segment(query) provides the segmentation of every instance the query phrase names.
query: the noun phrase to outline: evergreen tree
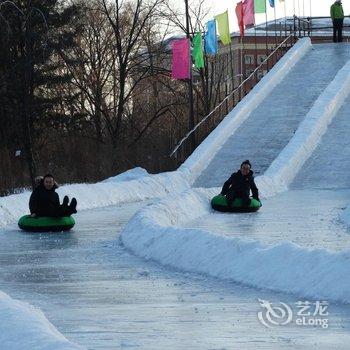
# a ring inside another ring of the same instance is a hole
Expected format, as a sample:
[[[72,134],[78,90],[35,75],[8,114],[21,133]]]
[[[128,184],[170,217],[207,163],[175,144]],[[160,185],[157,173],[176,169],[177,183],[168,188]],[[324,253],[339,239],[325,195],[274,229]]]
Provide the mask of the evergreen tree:
[[[77,34],[81,30],[78,6],[55,0],[15,0],[13,1],[0,1],[0,32],[2,33],[0,41],[0,72],[2,76],[0,80],[0,121],[2,126],[6,125],[6,133],[10,132],[13,137],[13,141],[23,147],[28,164],[29,174],[33,182],[36,172],[35,148],[41,135],[45,129],[63,122],[68,116],[60,101],[64,100],[68,101],[76,96],[62,96],[62,90],[59,86],[68,82],[70,78],[63,68],[64,62],[60,59],[62,52],[69,51],[74,47]]]

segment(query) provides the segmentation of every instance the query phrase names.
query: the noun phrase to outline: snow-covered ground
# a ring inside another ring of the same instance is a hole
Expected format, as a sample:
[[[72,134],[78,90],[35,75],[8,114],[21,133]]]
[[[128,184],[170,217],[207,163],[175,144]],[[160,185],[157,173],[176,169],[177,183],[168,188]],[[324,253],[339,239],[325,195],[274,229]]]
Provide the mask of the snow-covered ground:
[[[350,126],[346,121],[346,104],[340,109],[350,90],[350,68],[347,44],[317,46],[310,50],[310,40],[300,40],[176,172],[152,175],[139,168],[94,185],[85,184],[62,186],[58,193],[78,197],[79,209],[90,209],[77,214],[77,225],[71,233],[57,234],[26,234],[18,231],[15,222],[26,211],[29,193],[0,198],[0,238],[0,289],[13,298],[31,303],[35,308],[0,294],[0,311],[0,344],[9,344],[6,349],[76,349],[79,344],[89,349],[116,349],[130,347],[145,349],[348,349],[349,335],[350,296],[348,227],[339,219],[346,219],[350,191],[346,175],[349,152],[346,141]],[[237,215],[216,213],[209,206],[210,198],[219,191],[223,180],[248,155],[262,175],[257,180],[264,196],[262,209],[258,213]],[[267,328],[257,319],[261,309],[258,299],[293,305],[298,301],[307,299],[313,302],[324,300],[329,302],[329,329],[292,324]],[[191,188],[192,182],[208,188],[200,189]],[[235,149],[236,161],[226,150]],[[221,171],[216,175],[209,170],[219,167]],[[125,248],[145,259],[131,255]],[[167,269],[157,265],[155,261],[166,265]],[[289,101],[283,110],[283,100]],[[33,327],[23,321],[28,318]],[[212,165],[219,160],[220,167]],[[281,102],[273,105],[274,98]]]

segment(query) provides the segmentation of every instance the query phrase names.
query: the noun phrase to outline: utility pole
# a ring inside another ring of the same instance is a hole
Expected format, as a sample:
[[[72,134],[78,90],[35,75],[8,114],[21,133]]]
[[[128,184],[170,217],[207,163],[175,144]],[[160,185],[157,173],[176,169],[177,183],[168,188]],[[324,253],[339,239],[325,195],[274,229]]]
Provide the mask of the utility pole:
[[[193,130],[195,125],[194,117],[193,98],[193,92],[192,71],[192,61],[190,56],[190,70],[189,68],[190,75],[188,81],[188,85],[189,107],[189,131]],[[189,11],[188,0],[183,0],[185,1],[186,19],[186,37],[190,40],[191,36],[190,35],[190,22]],[[193,152],[196,146],[195,133],[196,132],[193,132],[190,137],[191,141],[191,152]]]

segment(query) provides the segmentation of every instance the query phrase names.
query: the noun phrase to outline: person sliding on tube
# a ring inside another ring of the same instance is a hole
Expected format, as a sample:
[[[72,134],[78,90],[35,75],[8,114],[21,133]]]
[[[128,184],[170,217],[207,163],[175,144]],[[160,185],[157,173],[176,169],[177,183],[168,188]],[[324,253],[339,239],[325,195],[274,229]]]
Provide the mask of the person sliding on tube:
[[[260,201],[259,196],[258,189],[254,181],[253,172],[251,169],[251,164],[249,160],[245,160],[241,165],[240,170],[232,174],[228,180],[224,184],[220,195],[225,195],[227,200],[228,205],[231,206],[235,199],[236,198],[241,198],[243,203],[243,207],[247,207],[251,204],[250,193],[252,190],[253,198]]]
[[[77,202],[75,198],[72,199],[70,204],[68,205],[70,199],[66,196],[64,197],[62,206],[60,205],[59,196],[55,191],[57,186],[53,177],[51,174],[47,174],[40,181],[37,187],[36,186],[31,196],[29,202],[29,206],[32,217],[42,216],[51,217],[58,217],[69,216],[77,212],[76,208]]]

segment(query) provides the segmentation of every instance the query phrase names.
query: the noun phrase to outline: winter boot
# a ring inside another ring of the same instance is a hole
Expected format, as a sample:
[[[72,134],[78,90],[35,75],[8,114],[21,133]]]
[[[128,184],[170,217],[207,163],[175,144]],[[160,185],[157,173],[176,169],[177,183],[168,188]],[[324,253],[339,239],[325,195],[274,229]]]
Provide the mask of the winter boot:
[[[69,206],[69,208],[72,214],[73,212],[73,214],[77,213],[76,206],[77,206],[77,202],[76,198],[72,198],[71,202]]]
[[[68,206],[69,200],[68,196],[65,196],[63,200],[62,206],[65,207],[67,207]]]

